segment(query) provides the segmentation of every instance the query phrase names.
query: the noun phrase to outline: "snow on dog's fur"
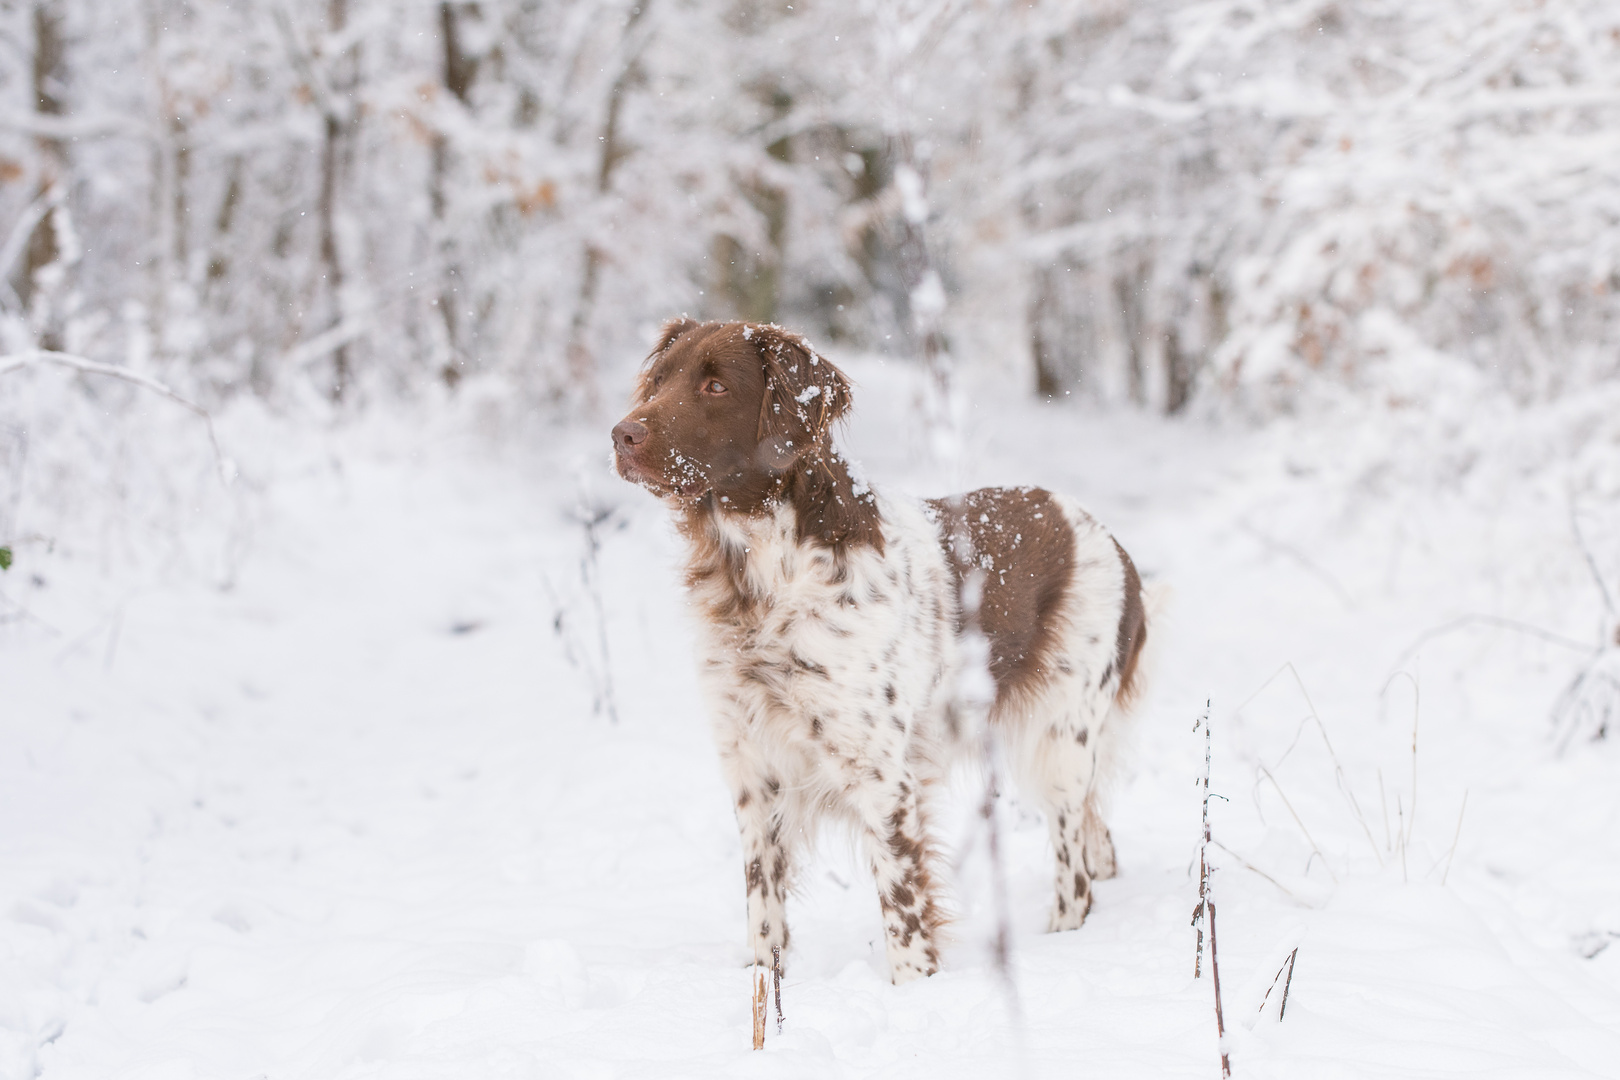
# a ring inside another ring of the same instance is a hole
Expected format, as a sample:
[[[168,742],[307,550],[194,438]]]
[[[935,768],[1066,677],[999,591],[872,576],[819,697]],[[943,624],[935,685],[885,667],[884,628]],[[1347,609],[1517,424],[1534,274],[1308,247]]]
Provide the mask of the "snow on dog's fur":
[[[676,320],[666,325],[638,383],[631,412],[613,430],[618,472],[667,500],[689,545],[685,580],[699,616],[701,674],[725,775],[731,787],[744,850],[749,942],[760,963],[789,942],[784,907],[798,847],[826,814],[854,824],[877,882],[892,978],[898,982],[937,971],[940,909],[926,818],[928,796],[957,751],[975,749],[959,729],[963,708],[956,698],[965,634],[976,626],[987,642],[995,696],[990,716],[1023,784],[1045,807],[1056,855],[1053,931],[1080,927],[1091,905],[1091,881],[1114,874],[1114,850],[1100,808],[1100,788],[1118,754],[1146,629],[1140,580],[1129,558],[1107,531],[1072,501],[1039,489],[988,489],[925,503],[880,498],[855,481],[830,439],[830,427],[851,405],[848,379],[799,337],[775,326]]]

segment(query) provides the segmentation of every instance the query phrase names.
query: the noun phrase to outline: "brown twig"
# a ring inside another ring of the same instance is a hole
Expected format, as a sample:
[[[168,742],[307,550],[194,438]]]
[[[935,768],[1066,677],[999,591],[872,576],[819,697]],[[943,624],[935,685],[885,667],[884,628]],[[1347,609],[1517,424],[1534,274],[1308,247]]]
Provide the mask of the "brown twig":
[[[1218,963],[1218,949],[1216,931],[1216,909],[1212,899],[1206,899],[1206,908],[1209,927],[1211,969],[1218,1038],[1218,1047],[1223,1078],[1229,1078],[1231,1074],[1229,1055],[1226,1043]]]
[[[1230,1077],[1231,1071],[1225,1036],[1224,1021],[1218,966],[1218,949],[1216,931],[1216,915],[1211,886],[1212,871],[1207,858],[1207,849],[1212,842],[1210,819],[1210,779],[1212,755],[1212,743],[1210,725],[1210,702],[1206,700],[1206,708],[1194,725],[1195,732],[1201,726],[1205,735],[1205,759],[1202,780],[1203,791],[1202,810],[1202,836],[1199,855],[1200,871],[1199,901],[1193,915],[1193,924],[1199,928],[1195,957],[1195,978],[1201,977],[1204,925],[1208,927],[1210,962],[1222,1074],[1223,1078]]]
[[[1298,951],[1298,945],[1289,954],[1281,966],[1272,983],[1268,988],[1258,1011],[1262,1013],[1272,991],[1276,986],[1278,980],[1283,978],[1285,968],[1287,973],[1280,1002],[1278,1022],[1281,1022],[1285,1014],[1287,997],[1293,974]]]

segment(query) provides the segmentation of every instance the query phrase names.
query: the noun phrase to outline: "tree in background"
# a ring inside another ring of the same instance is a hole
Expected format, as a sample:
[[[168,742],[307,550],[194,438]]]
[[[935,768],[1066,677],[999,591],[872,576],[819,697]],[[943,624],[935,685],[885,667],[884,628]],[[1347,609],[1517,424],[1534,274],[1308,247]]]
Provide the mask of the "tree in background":
[[[0,0],[0,337],[7,352],[43,345],[153,371],[208,399],[242,393],[348,402],[489,376],[536,404],[592,408],[610,374],[639,358],[651,326],[672,312],[790,322],[822,340],[916,356],[942,386],[983,369],[1014,376],[1037,392],[1153,407],[1276,411],[1319,389],[1400,404],[1466,385],[1544,399],[1615,375],[1620,248],[1615,135],[1620,106],[1620,12],[1594,0],[1448,0],[1430,5],[1089,0],[1085,3],[659,0]]]

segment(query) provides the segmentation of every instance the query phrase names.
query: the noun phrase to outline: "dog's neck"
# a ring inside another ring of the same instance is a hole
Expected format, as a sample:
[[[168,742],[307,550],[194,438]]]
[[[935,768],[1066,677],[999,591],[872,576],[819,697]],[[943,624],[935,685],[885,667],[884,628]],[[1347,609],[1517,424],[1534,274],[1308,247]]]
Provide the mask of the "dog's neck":
[[[843,457],[830,447],[805,456],[783,473],[774,491],[750,511],[733,508],[712,491],[676,508],[677,524],[691,546],[688,568],[688,586],[711,593],[708,602],[726,610],[747,609],[770,595],[777,578],[800,560],[783,558],[787,552],[796,551],[813,563],[828,563],[838,574],[850,554],[865,547],[883,553],[882,517],[872,491],[856,481]]]
[[[770,492],[744,509],[731,504],[713,490],[675,509],[682,532],[691,537],[711,526],[745,533],[779,517],[783,507],[791,507],[791,534],[785,538],[790,543],[814,543],[840,554],[867,545],[881,554],[884,548],[881,514],[872,491],[853,477],[846,459],[833,447],[825,447],[803,456],[781,475]]]

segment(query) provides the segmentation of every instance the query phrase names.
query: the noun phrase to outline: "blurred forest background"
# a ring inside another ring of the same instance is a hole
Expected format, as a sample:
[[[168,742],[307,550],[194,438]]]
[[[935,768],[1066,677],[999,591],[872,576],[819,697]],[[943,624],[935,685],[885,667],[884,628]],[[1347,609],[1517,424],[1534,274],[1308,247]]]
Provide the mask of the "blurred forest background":
[[[643,355],[651,327],[673,312],[785,322],[822,343],[1007,374],[1036,394],[1261,416],[1348,393],[1405,408],[1444,394],[1505,393],[1524,403],[1575,394],[1620,372],[1620,5],[1601,0],[1200,0],[794,0],[0,0],[0,344],[6,354],[55,349],[151,375],[205,404],[251,394],[289,409],[342,407],[485,376],[530,404],[570,412],[620,394],[615,378]]]

